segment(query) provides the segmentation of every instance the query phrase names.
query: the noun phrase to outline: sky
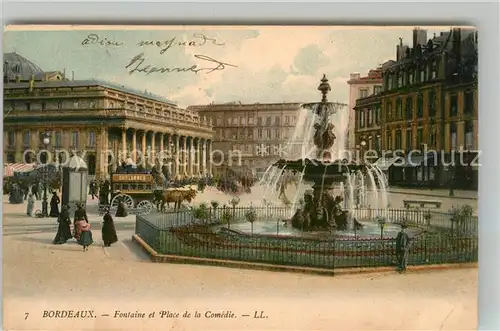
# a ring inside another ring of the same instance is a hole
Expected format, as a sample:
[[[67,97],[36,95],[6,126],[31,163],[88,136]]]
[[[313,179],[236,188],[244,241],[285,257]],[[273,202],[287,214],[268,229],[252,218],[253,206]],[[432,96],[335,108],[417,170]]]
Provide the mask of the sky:
[[[108,81],[142,91],[146,91],[168,98],[182,107],[215,103],[237,102],[248,103],[312,102],[320,100],[320,93],[317,89],[323,74],[327,75],[332,88],[328,100],[347,103],[349,92],[348,82],[350,73],[358,72],[364,75],[384,62],[395,58],[400,36],[405,44],[412,44],[412,27],[395,27],[275,26],[221,27],[185,26],[157,28],[153,27],[71,27],[43,27],[9,27],[4,34],[4,52],[16,52],[47,71],[64,70],[70,80],[74,71],[74,79],[95,79]],[[448,31],[449,27],[420,27],[428,30],[428,39],[434,32]]]

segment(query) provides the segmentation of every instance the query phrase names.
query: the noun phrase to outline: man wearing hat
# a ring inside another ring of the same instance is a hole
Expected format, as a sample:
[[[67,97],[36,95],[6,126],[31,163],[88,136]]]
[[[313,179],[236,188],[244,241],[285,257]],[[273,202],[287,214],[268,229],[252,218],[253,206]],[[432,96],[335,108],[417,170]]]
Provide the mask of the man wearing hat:
[[[401,273],[406,272],[406,268],[408,255],[409,237],[406,231],[407,226],[405,223],[401,223],[401,229],[396,238],[396,250],[397,266],[397,270]]]

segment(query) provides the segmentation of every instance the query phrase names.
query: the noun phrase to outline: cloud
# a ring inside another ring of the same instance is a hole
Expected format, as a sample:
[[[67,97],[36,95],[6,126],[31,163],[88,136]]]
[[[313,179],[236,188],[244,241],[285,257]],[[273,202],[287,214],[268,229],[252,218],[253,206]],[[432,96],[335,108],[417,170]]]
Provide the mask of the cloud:
[[[366,73],[388,59],[394,58],[399,36],[406,42],[411,42],[411,27],[400,28],[276,26],[202,27],[193,26],[158,29],[97,30],[27,31],[7,31],[4,36],[5,51],[16,51],[46,70],[75,70],[75,79],[88,79],[93,78],[107,80],[139,90],[146,90],[178,102],[182,106],[214,102],[221,103],[235,101],[254,103],[293,101],[309,102],[319,100],[321,94],[316,90],[324,73],[328,76],[332,89],[329,96],[330,100],[347,101],[349,88],[346,82],[352,72]],[[162,67],[189,67],[193,65],[207,66],[194,55],[203,55],[237,66],[210,73],[156,73],[148,75],[141,73],[130,74],[125,67],[139,52],[144,52],[145,61],[143,65]],[[124,45],[120,47],[103,47],[99,45],[82,46],[81,42],[90,32],[109,39],[122,41]],[[154,45],[140,47],[136,44],[142,40],[157,41],[161,44],[173,39],[172,48],[160,54],[161,48]],[[199,35],[206,36],[204,41]]]

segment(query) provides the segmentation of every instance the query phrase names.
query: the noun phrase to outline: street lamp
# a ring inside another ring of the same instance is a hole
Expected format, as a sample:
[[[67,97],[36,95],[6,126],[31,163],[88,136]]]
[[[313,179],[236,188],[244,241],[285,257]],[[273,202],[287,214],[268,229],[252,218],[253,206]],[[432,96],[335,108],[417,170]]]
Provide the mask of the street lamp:
[[[42,216],[44,217],[48,217],[48,199],[47,195],[48,175],[48,159],[46,156],[45,163],[42,169],[43,169],[42,176],[43,174],[43,187],[44,189],[42,205]],[[46,132],[45,131],[44,136],[44,137],[42,141],[45,147],[45,153],[47,153],[47,149],[49,144],[50,144],[50,133]]]
[[[364,140],[360,142],[361,148],[361,152],[362,156],[361,157],[361,161],[364,162],[365,160],[363,153],[364,153],[364,148],[366,145],[367,144],[365,140]]]

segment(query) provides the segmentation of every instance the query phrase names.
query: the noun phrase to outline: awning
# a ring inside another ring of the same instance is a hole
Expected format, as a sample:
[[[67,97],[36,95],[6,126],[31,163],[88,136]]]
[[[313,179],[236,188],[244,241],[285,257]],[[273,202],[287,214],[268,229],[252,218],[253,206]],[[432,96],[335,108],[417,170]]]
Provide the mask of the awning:
[[[373,165],[377,167],[381,170],[383,171],[387,171],[390,166],[394,165],[397,161],[399,166],[400,165],[402,164],[404,160],[401,156],[396,156],[394,157],[389,157],[391,158],[383,157],[379,158]]]
[[[405,159],[405,163],[404,163],[403,167],[418,167],[423,165],[432,166],[434,165],[433,159],[434,159],[432,152],[424,155],[421,153],[415,153],[411,154],[408,154]]]
[[[17,163],[6,163],[8,164],[4,164],[4,177],[10,177],[14,176],[14,173],[24,173],[29,172],[35,169],[35,164]]]

